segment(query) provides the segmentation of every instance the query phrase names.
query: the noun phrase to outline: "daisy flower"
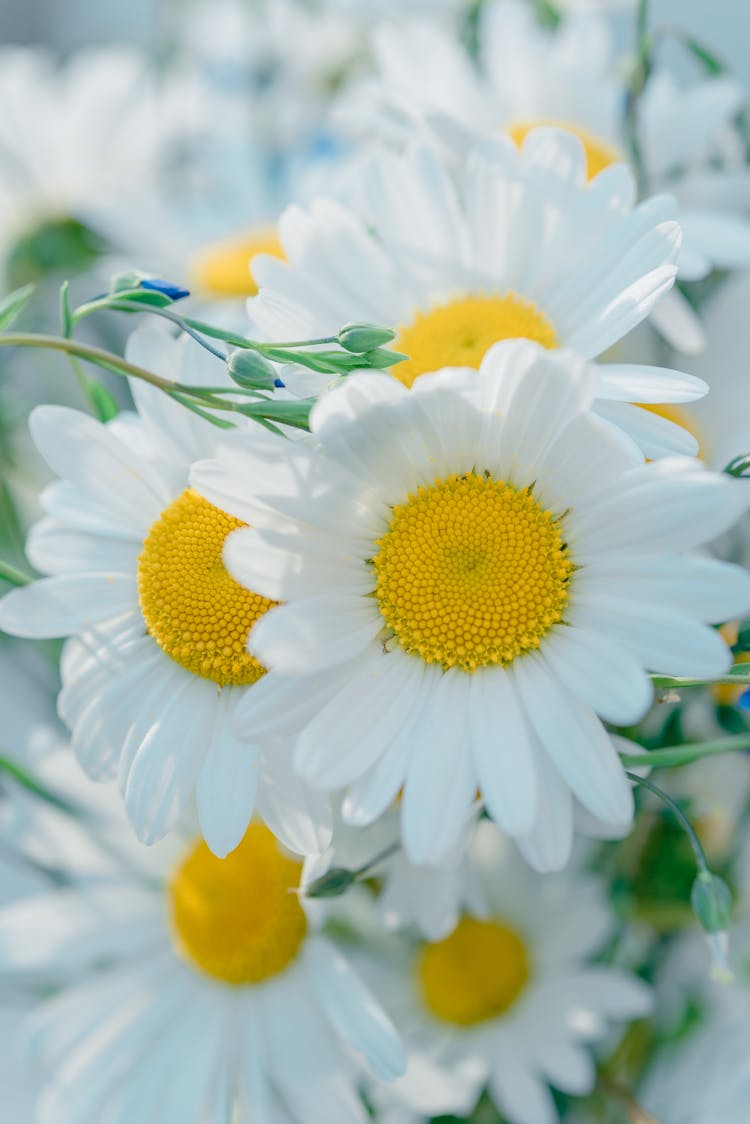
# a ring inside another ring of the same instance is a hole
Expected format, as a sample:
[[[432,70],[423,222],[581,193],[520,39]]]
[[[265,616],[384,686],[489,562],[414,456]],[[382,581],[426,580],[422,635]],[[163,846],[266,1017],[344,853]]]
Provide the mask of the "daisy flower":
[[[47,487],[41,499],[47,514],[30,532],[26,550],[33,565],[48,577],[11,592],[0,603],[0,629],[28,637],[72,637],[63,654],[59,713],[72,731],[72,746],[83,769],[95,780],[118,775],[128,815],[140,840],[151,843],[163,836],[195,798],[201,831],[216,854],[225,855],[239,842],[255,809],[287,845],[303,853],[325,847],[329,836],[327,801],[305,789],[291,768],[288,747],[281,743],[244,745],[233,734],[233,714],[239,699],[263,677],[264,667],[246,650],[247,633],[272,602],[237,585],[221,563],[224,541],[240,523],[212,506],[188,486],[191,462],[213,455],[221,431],[141,382],[131,386],[137,409],[105,425],[73,409],[44,406],[35,410],[29,423],[37,448],[59,479]],[[127,352],[133,362],[195,385],[216,385],[218,363],[195,343],[150,325],[133,334]]]
[[[207,118],[198,98],[191,103],[191,90],[177,74],[159,81],[140,53],[121,47],[80,51],[62,66],[45,50],[13,47],[0,52],[0,100],[5,108],[0,121],[0,253],[10,273],[24,268],[29,253],[42,246],[45,235],[52,244],[92,254],[103,245],[91,236],[91,230],[120,246],[127,245],[128,220],[119,217],[138,201],[164,195],[169,157]],[[28,274],[18,274],[16,284],[29,279]]]
[[[419,942],[406,953],[396,973],[380,962],[377,967],[377,992],[402,1031],[409,1062],[406,1075],[383,1093],[390,1102],[401,1098],[412,1111],[421,1110],[433,1113],[434,1088],[427,1079],[420,1088],[412,1068],[474,1076],[474,1102],[484,1085],[508,1124],[550,1124],[560,1119],[547,1084],[581,1097],[592,1089],[596,1076],[589,1046],[605,1038],[612,1024],[645,1016],[652,1005],[646,985],[623,971],[594,964],[596,955],[614,931],[614,921],[599,880],[571,868],[562,875],[532,875],[493,826],[486,822],[479,825],[471,851],[471,863],[484,897],[483,908],[464,912],[454,929],[440,940]]]
[[[382,152],[365,165],[358,180],[362,202],[357,211],[330,200],[319,200],[307,210],[292,206],[281,216],[279,233],[286,260],[258,257],[252,267],[262,291],[247,303],[254,325],[271,339],[303,339],[332,335],[347,321],[370,321],[397,329],[394,348],[409,357],[389,372],[409,387],[420,374],[450,365],[478,368],[487,349],[500,339],[525,337],[551,349],[567,347],[590,359],[607,350],[644,318],[673,282],[680,239],[673,201],[661,195],[633,209],[634,185],[628,169],[617,164],[587,184],[584,149],[578,139],[558,129],[531,131],[520,150],[503,136],[472,148],[457,183],[448,166],[430,148],[416,147],[403,156]],[[695,439],[667,420],[631,404],[691,400],[705,392],[705,385],[697,379],[655,366],[607,364],[599,368],[596,410],[634,436],[649,457],[696,450]],[[303,376],[304,394],[310,378]]]
[[[99,847],[94,834],[70,864],[67,886],[22,900],[0,911],[0,972],[12,972],[16,984],[43,985],[51,995],[33,1015],[26,1034],[31,1056],[43,1077],[37,1117],[41,1124],[84,1124],[93,1117],[120,1122],[203,1124],[219,1120],[245,1124],[262,1119],[270,1124],[311,1124],[336,1118],[363,1124],[368,1117],[357,1091],[368,1064],[378,1077],[389,1081],[403,1072],[405,1061],[399,1039],[389,1019],[334,944],[321,932],[318,912],[309,915],[298,892],[301,862],[283,849],[264,825],[254,821],[230,857],[221,861],[203,843],[176,836],[152,851],[140,847],[127,835],[117,856]]]
[[[379,74],[342,103],[342,112],[351,121],[394,138],[419,126],[445,149],[460,157],[477,135],[492,135],[502,128],[519,143],[535,125],[555,123],[579,136],[586,150],[589,175],[626,158],[624,68],[618,68],[608,21],[593,11],[570,12],[555,31],[539,26],[531,6],[511,0],[496,0],[483,6],[478,35],[480,54],[478,65],[470,60],[458,37],[428,21],[413,20],[379,28],[372,43]],[[679,263],[681,280],[699,279],[715,268],[733,268],[750,262],[750,225],[744,215],[749,179],[735,120],[746,99],[741,83],[726,76],[699,79],[685,89],[657,65],[638,106],[647,191],[667,190],[678,196],[684,241]],[[676,290],[653,311],[652,320],[670,341],[687,352],[702,347],[700,323]]]
[[[632,818],[632,794],[617,753],[601,719],[624,726],[642,718],[653,696],[646,670],[676,675],[719,676],[731,662],[727,645],[704,621],[727,619],[750,605],[750,576],[734,567],[688,553],[732,523],[747,504],[742,485],[681,457],[646,464],[634,444],[591,412],[598,372],[570,353],[550,353],[527,341],[508,341],[491,348],[479,370],[444,371],[417,379],[411,389],[381,374],[357,374],[318,401],[310,417],[316,448],[281,444],[274,464],[261,463],[239,439],[192,473],[195,487],[211,502],[254,527],[231,535],[223,555],[236,580],[285,605],[271,609],[251,630],[250,648],[271,672],[239,706],[240,728],[248,738],[270,730],[301,731],[294,761],[304,779],[327,790],[350,787],[347,818],[363,824],[378,818],[403,786],[402,827],[405,848],[412,861],[439,864],[455,847],[479,789],[488,811],[508,833],[522,839],[531,862],[546,868],[565,865],[572,838],[572,793],[598,820],[625,829]]]

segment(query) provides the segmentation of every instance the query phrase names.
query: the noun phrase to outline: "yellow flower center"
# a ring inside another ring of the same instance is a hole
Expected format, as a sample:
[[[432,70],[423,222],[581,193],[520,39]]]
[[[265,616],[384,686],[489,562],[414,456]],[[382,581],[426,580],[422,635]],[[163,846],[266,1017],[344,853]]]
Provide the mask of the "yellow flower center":
[[[530,131],[541,126],[553,126],[563,129],[577,137],[582,143],[587,158],[587,175],[589,180],[614,163],[622,162],[624,158],[616,147],[604,141],[582,128],[570,123],[547,118],[543,118],[528,122],[520,122],[510,125],[506,130],[519,148]]]
[[[230,576],[222,560],[223,547],[228,534],[244,524],[211,504],[190,488],[165,509],[150,529],[138,561],[138,580],[140,605],[149,633],[166,654],[193,674],[212,680],[221,686],[253,684],[266,670],[247,650],[247,639],[252,626],[275,603],[243,587]]]
[[[259,254],[267,254],[283,259],[284,252],[274,228],[264,228],[239,237],[204,247],[195,257],[189,270],[193,287],[205,294],[220,299],[253,296],[259,291],[251,269],[252,259]]]
[[[417,312],[411,324],[399,327],[394,349],[410,357],[391,368],[391,373],[409,388],[419,375],[449,366],[479,368],[486,352],[495,343],[503,339],[523,338],[532,339],[548,349],[557,347],[556,335],[550,321],[533,303],[511,292],[504,294],[477,294],[460,297],[425,312]]]
[[[438,942],[426,944],[418,954],[417,971],[423,998],[429,1010],[439,1018],[455,1024],[468,1026],[499,1016],[509,1009],[527,984],[530,974],[529,958],[524,942],[516,932],[502,922],[464,917],[449,936]]]
[[[285,854],[269,830],[263,824],[253,823],[237,848],[225,859],[216,858],[202,840],[195,846],[176,871],[169,886],[169,907],[174,936],[179,951],[193,965],[208,975],[234,985],[257,984],[282,971],[295,959],[306,935],[307,921],[296,892],[300,879],[302,865]]]
[[[476,472],[440,480],[409,495],[407,501],[395,507],[388,531],[377,541],[378,550],[373,560],[376,577],[375,593],[387,628],[405,651],[446,669],[456,666],[470,673],[485,665],[508,664],[519,655],[537,648],[551,626],[562,620],[573,569],[561,531],[560,521],[533,499],[532,489],[520,489]]]

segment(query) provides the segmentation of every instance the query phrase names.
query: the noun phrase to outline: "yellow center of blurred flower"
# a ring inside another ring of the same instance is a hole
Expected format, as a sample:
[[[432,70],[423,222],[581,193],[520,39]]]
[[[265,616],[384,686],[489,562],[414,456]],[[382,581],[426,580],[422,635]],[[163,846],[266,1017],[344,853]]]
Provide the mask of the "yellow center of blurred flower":
[[[296,893],[302,869],[301,864],[284,853],[270,831],[263,824],[253,823],[237,848],[225,859],[216,858],[202,840],[196,845],[175,872],[169,887],[170,916],[178,949],[187,960],[208,975],[234,985],[257,984],[284,970],[298,954],[307,930],[306,918]]]
[[[430,1011],[439,1018],[463,1026],[471,1025],[499,1016],[510,1008],[524,988],[530,977],[529,957],[524,942],[514,930],[501,922],[464,917],[449,936],[438,942],[426,944],[418,955],[417,970],[423,998]]]
[[[540,118],[529,122],[520,122],[510,125],[506,130],[519,148],[530,131],[541,126],[554,126],[573,134],[581,141],[586,155],[588,180],[592,179],[604,169],[615,163],[622,162],[624,158],[617,148],[576,125],[557,120]]]
[[[230,533],[245,524],[221,511],[189,488],[165,509],[150,529],[138,561],[138,582],[140,606],[149,632],[161,649],[176,662],[194,674],[212,680],[221,686],[253,684],[266,670],[247,650],[247,639],[252,626],[275,603],[243,587],[230,576],[222,560],[223,544]]]
[[[534,500],[531,489],[519,489],[485,474],[454,475],[411,493],[407,501],[394,507],[389,530],[377,541],[378,550],[373,560],[376,576],[375,592],[386,627],[405,651],[446,669],[456,666],[470,673],[486,665],[508,664],[519,655],[537,648],[548,630],[563,617],[572,569],[558,519]]]
[[[193,287],[207,295],[219,298],[240,298],[254,295],[259,291],[251,269],[252,259],[259,254],[268,254],[283,260],[285,254],[274,228],[265,228],[245,235],[207,246],[197,253],[191,265],[190,272]]]
[[[409,388],[419,375],[449,366],[479,368],[488,349],[499,340],[519,338],[532,339],[548,349],[557,347],[556,335],[550,321],[533,303],[510,291],[505,294],[480,294],[461,297],[425,312],[417,312],[409,325],[400,326],[392,348],[410,357],[391,368],[391,373]]]

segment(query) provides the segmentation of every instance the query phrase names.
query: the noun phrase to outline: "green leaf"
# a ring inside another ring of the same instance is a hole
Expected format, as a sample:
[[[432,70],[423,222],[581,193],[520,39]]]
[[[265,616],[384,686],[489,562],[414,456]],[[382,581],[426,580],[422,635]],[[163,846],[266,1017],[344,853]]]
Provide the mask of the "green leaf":
[[[139,312],[139,308],[128,309],[127,304],[143,305],[163,308],[173,304],[172,298],[157,290],[138,288],[136,289],[120,291],[112,294],[112,301],[117,303],[119,311],[128,311]],[[122,303],[123,307],[119,307]]]
[[[94,380],[88,380],[87,393],[92,407],[99,421],[106,423],[119,415],[120,408],[114,397],[104,385]]]
[[[8,254],[6,270],[14,287],[39,280],[53,272],[62,271],[67,275],[78,274],[91,268],[94,263],[108,248],[103,238],[97,233],[77,220],[70,218],[60,218],[42,224],[22,236]]]
[[[3,331],[11,325],[29,301],[35,290],[35,285],[27,284],[9,294],[0,301],[0,331]]]
[[[59,296],[59,304],[62,335],[66,338],[70,338],[73,330],[73,317],[69,297],[69,281],[65,280],[61,286]]]
[[[709,76],[716,77],[726,72],[728,68],[724,62],[700,41],[680,30],[677,36],[688,50],[698,61]]]
[[[310,412],[316,400],[310,398],[293,401],[269,401],[249,403],[240,408],[239,412],[246,416],[257,420],[266,419],[304,430],[309,430],[309,418]]]
[[[29,575],[4,560],[0,559],[0,579],[13,585],[18,587],[30,584],[34,579]]]

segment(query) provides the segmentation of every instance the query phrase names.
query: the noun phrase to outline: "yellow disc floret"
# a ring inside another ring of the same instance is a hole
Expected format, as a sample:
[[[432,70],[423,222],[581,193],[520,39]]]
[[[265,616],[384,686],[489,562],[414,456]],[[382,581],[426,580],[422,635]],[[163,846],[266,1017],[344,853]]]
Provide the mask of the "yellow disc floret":
[[[555,332],[549,320],[531,301],[510,292],[505,294],[485,294],[467,295],[437,306],[425,312],[417,312],[409,325],[400,326],[393,348],[410,357],[391,368],[391,374],[409,388],[419,375],[449,366],[479,368],[486,353],[493,344],[505,339],[524,338],[532,340],[549,349],[557,347]]]
[[[247,650],[247,639],[253,624],[275,603],[243,587],[230,576],[223,563],[222,553],[226,537],[244,523],[221,511],[191,489],[187,489],[165,510],[150,529],[138,561],[138,580],[140,605],[149,633],[166,654],[193,674],[210,679],[221,686],[253,684],[266,670]]]
[[[210,976],[234,985],[257,984],[282,971],[295,959],[306,935],[307,921],[296,892],[300,879],[302,865],[285,854],[270,831],[263,824],[253,823],[237,848],[225,859],[216,858],[203,841],[199,842],[176,870],[169,887],[169,905],[173,931],[178,950],[193,965]]]
[[[514,930],[502,922],[464,917],[449,936],[438,942],[426,944],[418,954],[417,973],[423,999],[429,1010],[440,1019],[463,1026],[468,1026],[499,1016],[510,1008],[524,988],[530,977],[529,957],[524,942]]]
[[[586,155],[588,180],[592,179],[606,168],[615,163],[622,162],[624,158],[617,148],[580,127],[563,121],[543,118],[528,122],[520,122],[509,126],[506,130],[519,148],[531,130],[543,126],[551,126],[560,128],[576,136],[582,144]]]
[[[257,294],[258,286],[252,273],[252,259],[259,254],[266,254],[283,259],[284,252],[274,228],[264,228],[257,231],[205,247],[196,255],[190,270],[192,286],[205,295],[218,298],[241,298]]]
[[[373,560],[376,577],[375,592],[386,627],[405,651],[446,669],[456,666],[469,672],[488,665],[507,664],[520,655],[537,648],[548,630],[563,618],[573,569],[562,534],[561,520],[535,500],[531,489],[519,489],[485,474],[454,475],[419,489],[394,509],[389,529],[377,542],[378,550]]]

